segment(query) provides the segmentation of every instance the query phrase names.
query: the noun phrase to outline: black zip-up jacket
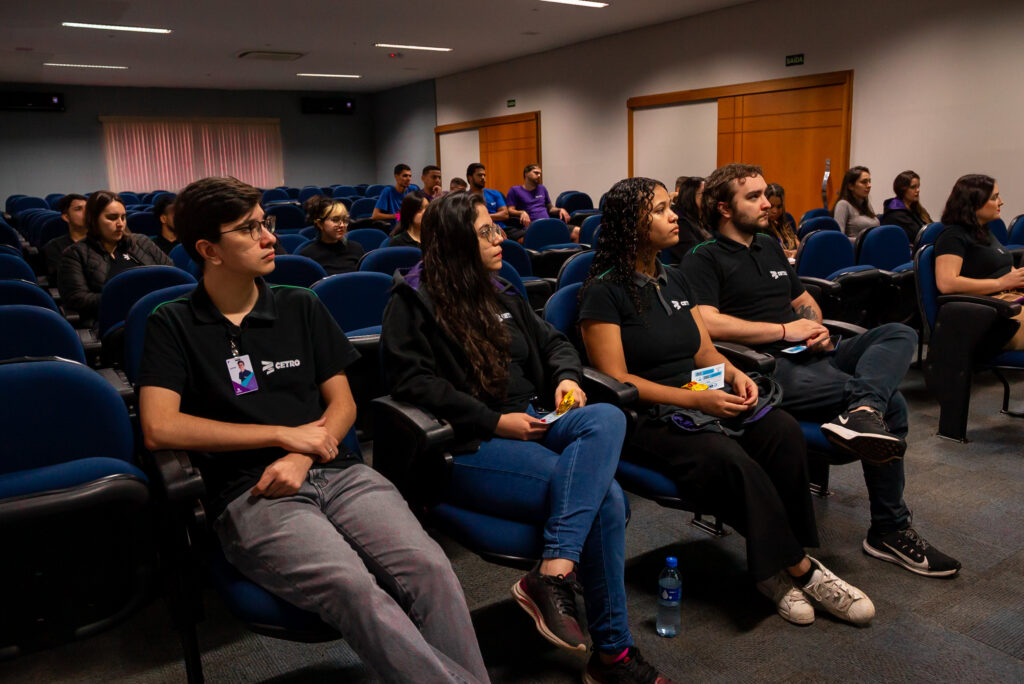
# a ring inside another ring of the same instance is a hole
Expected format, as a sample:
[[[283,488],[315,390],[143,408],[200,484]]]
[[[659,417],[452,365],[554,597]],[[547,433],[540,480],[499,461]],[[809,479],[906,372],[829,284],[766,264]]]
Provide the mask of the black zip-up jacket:
[[[450,423],[455,430],[458,452],[474,451],[482,440],[493,438],[500,415],[501,399],[491,398],[485,401],[472,395],[466,370],[468,362],[461,346],[444,331],[436,320],[434,305],[420,284],[421,264],[405,272],[396,272],[391,297],[383,316],[381,351],[383,365],[393,398],[419,406]],[[565,336],[535,314],[505,280],[495,279],[499,290],[498,298],[511,314],[514,323],[522,333],[529,347],[529,356],[524,368],[525,377],[538,389],[540,402],[551,404],[558,383],[565,379],[581,382],[582,371],[579,356]]]
[[[113,256],[104,249],[99,241],[90,236],[71,245],[62,252],[59,281],[59,289],[64,305],[69,309],[79,313],[83,319],[95,319],[98,312],[102,290],[107,280],[113,261],[127,255],[134,265],[175,265],[149,237],[127,233],[117,244]]]
[[[884,202],[884,211],[881,221],[881,225],[896,225],[902,228],[906,234],[909,242],[913,247],[918,232],[925,224],[924,220],[910,209],[901,201],[896,198],[892,198]]]

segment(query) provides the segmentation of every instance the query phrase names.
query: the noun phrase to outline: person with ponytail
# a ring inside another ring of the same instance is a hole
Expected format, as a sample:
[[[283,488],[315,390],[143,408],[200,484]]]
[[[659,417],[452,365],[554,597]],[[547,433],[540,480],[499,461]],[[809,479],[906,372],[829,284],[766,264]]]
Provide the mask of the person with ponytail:
[[[320,195],[315,195],[307,200],[305,205],[307,223],[316,227],[318,231],[318,237],[303,247],[298,253],[320,263],[329,275],[357,271],[359,261],[364,253],[363,246],[356,242],[348,241],[346,237],[350,220],[348,210],[340,200]]]

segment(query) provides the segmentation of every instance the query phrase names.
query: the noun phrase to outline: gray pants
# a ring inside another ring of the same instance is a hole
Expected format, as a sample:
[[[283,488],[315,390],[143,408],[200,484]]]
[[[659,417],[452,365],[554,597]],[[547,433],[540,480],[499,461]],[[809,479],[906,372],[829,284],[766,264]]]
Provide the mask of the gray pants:
[[[362,660],[387,682],[488,682],[487,675],[462,590],[442,549],[428,537],[394,486],[370,468],[361,464],[342,470],[312,468],[297,494],[274,499],[243,495],[233,500],[213,525],[228,559],[242,574],[274,594],[303,609],[316,613],[340,632]]]

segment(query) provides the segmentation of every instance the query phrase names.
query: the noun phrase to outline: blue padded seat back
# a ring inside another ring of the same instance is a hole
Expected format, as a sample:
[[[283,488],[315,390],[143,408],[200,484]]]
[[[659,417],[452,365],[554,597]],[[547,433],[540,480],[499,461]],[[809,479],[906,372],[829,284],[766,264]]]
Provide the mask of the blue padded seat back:
[[[934,329],[938,307],[939,292],[936,285],[935,276],[935,264],[934,245],[927,245],[918,251],[915,257],[915,271],[920,309],[929,330]]]
[[[567,190],[562,192],[556,197],[555,202],[555,207],[563,208],[564,201],[568,196],[573,194],[579,192],[578,190]]]
[[[944,229],[944,225],[940,222],[934,222],[927,225],[919,235],[916,249],[919,249],[924,246],[935,243],[939,235]]]
[[[573,212],[583,210],[594,210],[592,199],[588,194],[581,192],[574,192],[563,197],[560,207],[564,209],[571,215]]]
[[[359,243],[363,248],[365,252],[369,252],[380,247],[382,242],[388,237],[388,234],[376,228],[361,228],[350,231],[347,235],[347,239]]]
[[[882,225],[865,231],[858,258],[858,263],[873,266],[877,268],[890,271],[912,259],[911,249],[905,233],[899,226],[891,225]]]
[[[800,220],[801,225],[810,219],[821,217],[830,217],[831,215],[829,210],[824,208],[817,208],[806,211],[802,216]]]
[[[68,361],[47,361],[0,364],[0,391],[5,409],[0,412],[0,434],[4,434],[4,458],[0,460],[0,472],[5,473],[53,465],[83,458],[114,458],[131,463],[133,459],[133,438],[131,424],[124,402],[114,388],[97,373],[84,365]]]
[[[305,256],[289,254],[276,256],[274,260],[275,267],[272,272],[263,277],[268,283],[309,288],[320,279],[327,277],[327,273],[319,263]]]
[[[266,214],[276,217],[276,228],[286,229],[297,228],[301,228],[306,225],[305,218],[305,214],[302,209],[294,205],[286,204],[271,206],[266,210]]]
[[[1008,236],[1007,227],[1002,218],[997,218],[988,223],[987,227],[995,238],[1003,245],[1008,244]]]
[[[362,197],[362,198],[355,200],[350,208],[350,212],[352,219],[356,219],[369,218],[372,214],[377,201],[367,197]]]
[[[569,259],[565,261],[560,269],[557,280],[557,288],[560,289],[572,284],[584,282],[588,274],[596,252],[592,250],[589,250],[572,255]]]
[[[802,240],[796,259],[796,270],[799,276],[807,276],[821,278],[826,278],[835,272],[855,265],[853,245],[843,233],[835,230],[821,230],[809,234]]]
[[[262,195],[261,202],[264,204],[268,202],[281,201],[287,201],[290,199],[287,191],[277,188],[265,190]]]
[[[130,383],[136,385],[144,345],[146,325],[149,314],[162,303],[187,296],[197,286],[194,284],[181,284],[150,292],[139,299],[130,309],[125,320],[124,358],[124,369]]]
[[[21,280],[0,280],[0,305],[19,304],[24,304],[46,308],[58,313],[61,312],[50,294],[34,283]]]
[[[312,240],[318,238],[318,228],[314,225],[306,226],[299,230],[298,234]]]
[[[36,276],[32,268],[23,258],[9,254],[0,254],[0,280],[21,280],[32,283],[37,283]]]
[[[342,185],[334,187],[332,194],[333,198],[352,197],[357,197],[359,194],[357,189],[353,186]]]
[[[1024,244],[1024,214],[1021,214],[1013,219],[1009,227],[1008,241],[1007,244],[1018,245]]]
[[[148,211],[144,211],[129,215],[127,221],[128,228],[134,233],[142,234],[150,236],[156,236],[160,234],[161,228],[160,220],[152,213]]]
[[[510,264],[502,261],[501,269],[497,275],[510,283],[517,292],[529,302],[525,286],[522,279],[516,269]]]
[[[21,245],[20,238],[16,230],[0,219],[0,244],[6,244],[17,248],[18,251],[21,252]]]
[[[574,332],[577,320],[579,305],[579,293],[582,287],[582,283],[576,283],[558,289],[546,302],[543,313],[545,320],[572,340],[574,336]]]
[[[118,198],[124,205],[137,204],[141,203],[140,197],[136,193],[124,191],[119,193],[118,194]]]
[[[64,193],[50,193],[44,198],[50,208],[55,210],[58,208],[60,200],[64,197]]]
[[[318,196],[323,194],[322,188],[314,186],[305,186],[300,191],[298,195],[298,199],[302,204],[311,197]]]
[[[68,233],[68,225],[60,215],[47,218],[39,227],[35,235],[37,247],[45,246],[47,242],[55,238]]]
[[[352,331],[381,325],[384,309],[389,299],[393,280],[391,276],[371,270],[333,275],[319,281],[312,288],[344,332],[348,333]]]
[[[282,244],[289,254],[295,253],[297,247],[307,242],[309,238],[306,238],[297,233],[292,234],[284,234],[276,235],[277,241]]]
[[[26,196],[14,200],[11,213],[15,214],[21,211],[35,208],[48,209],[50,208],[48,204],[43,198]]]
[[[382,273],[391,276],[397,268],[411,268],[423,258],[420,248],[399,246],[376,250],[366,253],[361,259],[359,265],[359,271],[373,271]]]
[[[176,267],[183,270],[187,270],[189,264],[192,260],[185,249],[184,245],[179,243],[179,244],[173,247],[168,255]]]
[[[662,473],[625,460],[620,460],[616,473],[616,480],[628,491],[639,493],[646,497],[656,497],[675,498],[679,497],[678,489],[673,481]]]
[[[827,215],[810,218],[799,226],[797,235],[799,240],[814,231],[827,230],[842,232],[838,224],[832,217]]]
[[[503,263],[508,263],[516,270],[521,277],[529,277],[533,275],[530,257],[526,250],[522,245],[515,241],[506,239],[501,243]]]
[[[580,242],[586,244],[595,245],[595,234],[601,224],[602,214],[594,214],[585,219],[581,227]]]
[[[37,357],[57,356],[84,364],[86,363],[82,342],[73,327],[59,314],[49,309],[30,305],[21,304],[0,306],[0,330],[4,331],[0,338],[0,360],[4,360],[28,356]]]
[[[124,321],[132,306],[142,297],[151,292],[176,285],[187,284],[195,285],[196,279],[190,274],[172,266],[157,265],[132,268],[116,275],[105,284],[102,291],[98,315],[98,334],[101,338],[115,325]]]
[[[367,187],[365,191],[365,197],[377,197],[389,186],[382,184],[374,184]]]
[[[559,219],[549,218],[531,222],[526,231],[523,244],[526,249],[540,250],[547,246],[551,245],[571,242],[571,234],[565,223]]]

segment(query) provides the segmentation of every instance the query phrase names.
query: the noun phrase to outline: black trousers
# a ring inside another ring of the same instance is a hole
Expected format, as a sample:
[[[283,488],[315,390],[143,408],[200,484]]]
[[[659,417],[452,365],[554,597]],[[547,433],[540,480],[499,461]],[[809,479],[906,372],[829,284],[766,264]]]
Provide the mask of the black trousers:
[[[659,471],[675,482],[682,496],[699,504],[703,513],[714,514],[746,537],[748,568],[757,581],[768,579],[784,568],[798,564],[805,555],[804,547],[817,547],[819,540],[808,483],[806,444],[798,423],[785,411],[774,409],[759,421],[748,426],[743,436],[734,439],[717,432],[688,433],[660,419],[642,416],[624,450],[626,459]]]

